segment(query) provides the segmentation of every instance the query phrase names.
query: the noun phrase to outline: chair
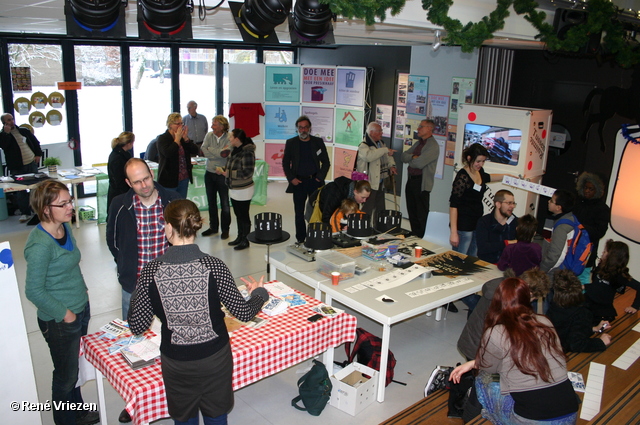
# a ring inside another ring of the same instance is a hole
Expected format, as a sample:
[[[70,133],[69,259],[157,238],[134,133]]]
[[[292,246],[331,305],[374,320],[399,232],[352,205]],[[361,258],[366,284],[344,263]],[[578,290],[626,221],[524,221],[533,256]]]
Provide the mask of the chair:
[[[451,247],[449,240],[450,235],[449,226],[449,214],[440,212],[429,212],[428,219],[423,239],[428,241],[450,249]]]

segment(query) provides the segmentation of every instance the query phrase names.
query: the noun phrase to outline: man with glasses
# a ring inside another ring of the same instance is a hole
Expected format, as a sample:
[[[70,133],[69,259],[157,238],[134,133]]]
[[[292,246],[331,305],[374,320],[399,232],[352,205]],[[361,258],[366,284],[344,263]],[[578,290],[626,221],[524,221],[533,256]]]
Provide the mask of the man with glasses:
[[[3,128],[0,134],[0,147],[4,152],[7,167],[11,175],[16,175],[34,173],[38,172],[38,165],[43,154],[38,140],[28,129],[16,127],[13,115],[9,113],[5,113],[0,116]],[[25,190],[16,192],[16,201],[22,215],[19,220],[21,223],[29,221],[32,211],[29,202],[29,193]]]
[[[517,217],[512,213],[516,206],[513,193],[507,190],[498,190],[494,197],[494,210],[479,219],[476,228],[477,253],[479,258],[484,261],[494,264],[498,262],[504,249],[507,244],[516,242],[516,237]]]
[[[308,197],[316,190],[324,185],[324,180],[329,169],[330,163],[326,147],[322,139],[311,135],[311,123],[309,118],[304,115],[295,120],[298,136],[287,140],[284,151],[282,166],[289,184],[286,193],[293,193],[293,199],[295,215],[296,239],[298,243],[303,243],[306,237],[306,223],[304,217],[304,210]]]
[[[368,200],[363,206],[362,211],[369,214],[372,220],[372,225],[376,226],[376,215],[385,209],[385,194],[383,184],[384,179],[391,175],[397,174],[393,155],[396,151],[390,148],[387,148],[382,140],[383,129],[377,122],[371,122],[368,126],[364,141],[359,145],[356,166],[357,171],[367,174],[372,189]]]
[[[165,188],[153,180],[153,174],[144,160],[137,158],[131,158],[125,165],[126,182],[130,187],[129,191],[114,198],[109,208],[106,233],[107,243],[116,263],[118,279],[122,287],[122,319],[127,319],[131,297],[136,285],[137,280],[144,266],[150,261],[163,254],[169,246],[165,236],[163,212],[165,207],[171,202],[182,197],[176,192]],[[119,422],[130,422],[131,418],[124,409],[119,418]]]
[[[436,124],[431,120],[422,120],[417,129],[418,142],[414,143],[407,151],[403,152],[401,158],[402,162],[408,164],[408,179],[405,188],[406,203],[412,232],[415,236],[422,238],[425,232],[430,206],[430,193],[433,187],[435,173],[440,151],[439,145],[432,134]]]

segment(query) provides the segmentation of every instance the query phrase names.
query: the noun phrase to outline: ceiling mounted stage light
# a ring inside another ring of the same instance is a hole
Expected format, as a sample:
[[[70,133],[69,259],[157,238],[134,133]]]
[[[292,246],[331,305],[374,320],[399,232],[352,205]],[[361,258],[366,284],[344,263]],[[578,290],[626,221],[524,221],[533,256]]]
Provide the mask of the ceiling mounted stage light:
[[[332,20],[335,20],[336,16],[332,12],[329,5],[320,3],[318,0],[297,0],[289,24],[292,44],[334,44]]]
[[[193,0],[138,0],[138,26],[140,38],[147,39],[169,38],[174,39],[192,39],[191,14],[193,10]]]
[[[69,35],[85,37],[126,37],[125,24],[124,9],[127,5],[127,0],[65,0],[65,10],[67,29]]]
[[[285,21],[291,9],[292,4],[292,0],[246,0],[243,4],[235,2],[229,2],[230,9],[241,33],[244,41],[258,41],[279,43],[275,33],[275,28]]]
[[[440,30],[436,30],[435,32],[434,41],[432,45],[432,47],[433,51],[437,51],[441,46],[442,45],[441,40],[441,32]]]

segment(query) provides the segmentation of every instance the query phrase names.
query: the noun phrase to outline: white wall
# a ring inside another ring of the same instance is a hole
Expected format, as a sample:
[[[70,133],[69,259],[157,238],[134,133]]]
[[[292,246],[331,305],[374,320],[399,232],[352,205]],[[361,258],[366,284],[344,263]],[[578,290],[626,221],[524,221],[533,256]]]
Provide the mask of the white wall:
[[[429,76],[429,94],[433,94],[450,96],[452,78],[456,77],[465,78],[476,78],[478,58],[478,52],[477,48],[473,53],[462,53],[459,47],[450,47],[444,46],[434,52],[430,46],[414,46],[412,49],[410,74]],[[449,212],[449,199],[454,172],[452,166],[444,165],[443,179],[435,179],[434,187],[431,193],[430,206],[430,211]],[[403,179],[403,192],[407,177],[406,164],[404,164]],[[407,217],[406,205],[403,199],[402,206],[403,216]],[[449,124],[457,124],[452,119]],[[441,135],[435,137],[445,139]]]

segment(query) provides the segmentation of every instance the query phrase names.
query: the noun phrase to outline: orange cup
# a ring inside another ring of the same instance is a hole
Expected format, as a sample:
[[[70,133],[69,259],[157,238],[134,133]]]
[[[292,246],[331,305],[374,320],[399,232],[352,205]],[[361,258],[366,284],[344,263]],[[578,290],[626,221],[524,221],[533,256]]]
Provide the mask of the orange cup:
[[[338,272],[332,272],[331,275],[332,281],[332,285],[338,285],[340,280],[340,275],[342,275]]]
[[[415,252],[415,256],[416,258],[420,258],[422,256],[422,252],[423,248],[419,246],[417,246],[414,248]]]

